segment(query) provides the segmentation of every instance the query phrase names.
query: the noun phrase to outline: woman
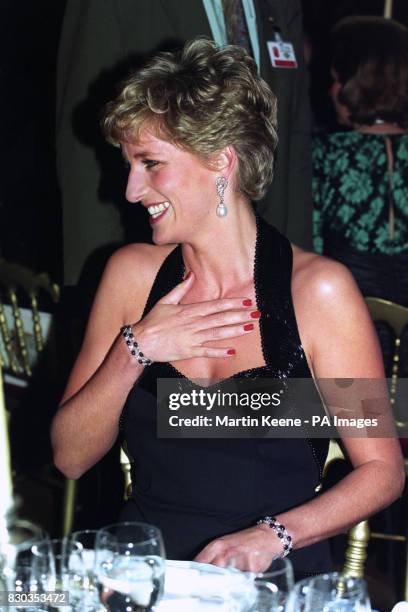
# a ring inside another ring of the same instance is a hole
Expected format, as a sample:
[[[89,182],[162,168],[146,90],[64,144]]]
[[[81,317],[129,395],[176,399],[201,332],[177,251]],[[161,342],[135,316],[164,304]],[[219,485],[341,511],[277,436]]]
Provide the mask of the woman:
[[[334,81],[330,93],[339,123],[350,129],[316,137],[313,148],[314,168],[313,193],[315,206],[314,215],[314,250],[339,260],[350,269],[363,294],[387,299],[408,306],[408,186],[406,178],[408,174],[408,29],[395,21],[374,17],[352,17],[339,22],[333,32],[332,74]]]
[[[69,478],[77,478],[107,453],[121,429],[133,461],[133,495],[123,517],[150,522],[162,528],[168,556],[224,565],[239,555],[243,569],[250,567],[251,552],[258,551],[264,567],[274,558],[289,552],[297,572],[321,572],[331,567],[325,539],[393,501],[401,493],[404,477],[399,449],[394,439],[344,440],[355,469],[351,475],[321,497],[314,497],[327,449],[327,440],[193,439],[158,439],[156,435],[156,382],[158,378],[204,379],[261,378],[361,377],[381,378],[383,374],[378,347],[362,298],[343,266],[291,246],[282,235],[255,216],[250,201],[260,199],[272,177],[273,156],[276,144],[276,108],[274,95],[258,76],[253,60],[236,46],[220,50],[209,40],[198,39],[187,44],[181,54],[160,54],[125,84],[116,100],[109,105],[103,124],[108,140],[120,146],[129,169],[126,197],[131,202],[140,202],[150,216],[154,245],[133,244],[118,251],[108,263],[94,305],[83,345],[51,430],[56,464]],[[130,324],[137,346],[131,355],[120,328]]]

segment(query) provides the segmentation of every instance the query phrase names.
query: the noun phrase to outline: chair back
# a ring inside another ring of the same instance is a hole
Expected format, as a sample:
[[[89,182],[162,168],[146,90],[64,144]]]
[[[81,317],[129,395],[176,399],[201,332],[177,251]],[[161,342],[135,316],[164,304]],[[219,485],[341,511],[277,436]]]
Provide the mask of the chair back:
[[[55,304],[59,301],[60,290],[58,285],[51,282],[49,276],[45,273],[37,273],[22,265],[8,262],[0,257],[0,335],[2,342],[2,350],[0,350],[0,362],[5,372],[24,378],[30,378],[32,374],[32,366],[44,348],[44,336],[39,307],[40,292],[44,291]],[[31,321],[27,321],[26,313],[31,310]],[[33,344],[29,346],[28,338],[33,336]]]
[[[389,326],[394,334],[394,348],[392,358],[390,393],[390,401],[395,411],[396,405],[400,358],[401,337],[404,329],[408,324],[408,308],[384,299],[372,297],[367,297],[366,302],[371,316],[374,322],[382,322]],[[400,435],[403,435],[403,431],[408,435],[408,421],[394,411],[396,421],[396,425]]]

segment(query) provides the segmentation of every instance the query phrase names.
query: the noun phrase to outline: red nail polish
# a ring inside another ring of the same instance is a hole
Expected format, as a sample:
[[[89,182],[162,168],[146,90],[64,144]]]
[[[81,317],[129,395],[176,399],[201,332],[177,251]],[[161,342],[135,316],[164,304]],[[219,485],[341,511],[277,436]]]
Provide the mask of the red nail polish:
[[[250,299],[244,299],[242,303],[244,307],[245,306],[251,306],[252,304],[252,300]]]
[[[251,318],[259,319],[261,316],[261,312],[258,310],[254,311],[250,313]]]
[[[254,325],[251,323],[247,324],[246,323],[243,327],[244,330],[246,331],[250,331],[254,329]]]
[[[235,355],[236,353],[235,349],[228,349],[227,352],[228,355]]]

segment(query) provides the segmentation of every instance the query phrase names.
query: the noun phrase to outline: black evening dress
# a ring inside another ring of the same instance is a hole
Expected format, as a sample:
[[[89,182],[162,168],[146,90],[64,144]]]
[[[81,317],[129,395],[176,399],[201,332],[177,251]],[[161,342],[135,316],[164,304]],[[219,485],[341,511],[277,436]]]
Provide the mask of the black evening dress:
[[[158,378],[184,378],[170,363],[155,363],[146,369],[129,394],[121,418],[120,426],[132,461],[132,497],[125,506],[121,519],[147,522],[158,526],[163,532],[167,558],[191,560],[213,538],[252,526],[259,517],[281,513],[312,499],[319,484],[328,447],[327,439],[294,438],[290,439],[159,439],[156,434],[156,386]],[[288,240],[257,216],[257,239],[254,266],[254,277],[257,305],[262,314],[260,322],[264,366],[239,372],[230,378],[312,378],[300,340],[291,294],[292,250]],[[144,310],[144,315],[182,279],[184,266],[179,245],[167,257],[157,274]],[[331,571],[328,541],[291,551],[290,558],[298,575]]]

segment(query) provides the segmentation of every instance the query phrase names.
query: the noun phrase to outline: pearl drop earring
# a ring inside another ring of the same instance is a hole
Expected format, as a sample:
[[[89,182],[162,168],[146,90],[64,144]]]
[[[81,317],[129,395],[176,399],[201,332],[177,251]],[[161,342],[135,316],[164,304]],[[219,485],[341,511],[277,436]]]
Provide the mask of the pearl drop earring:
[[[228,210],[225,204],[224,199],[224,194],[226,189],[228,185],[228,181],[225,177],[221,176],[216,178],[216,185],[217,193],[220,199],[220,201],[217,207],[216,212],[217,216],[221,218],[227,216]]]

